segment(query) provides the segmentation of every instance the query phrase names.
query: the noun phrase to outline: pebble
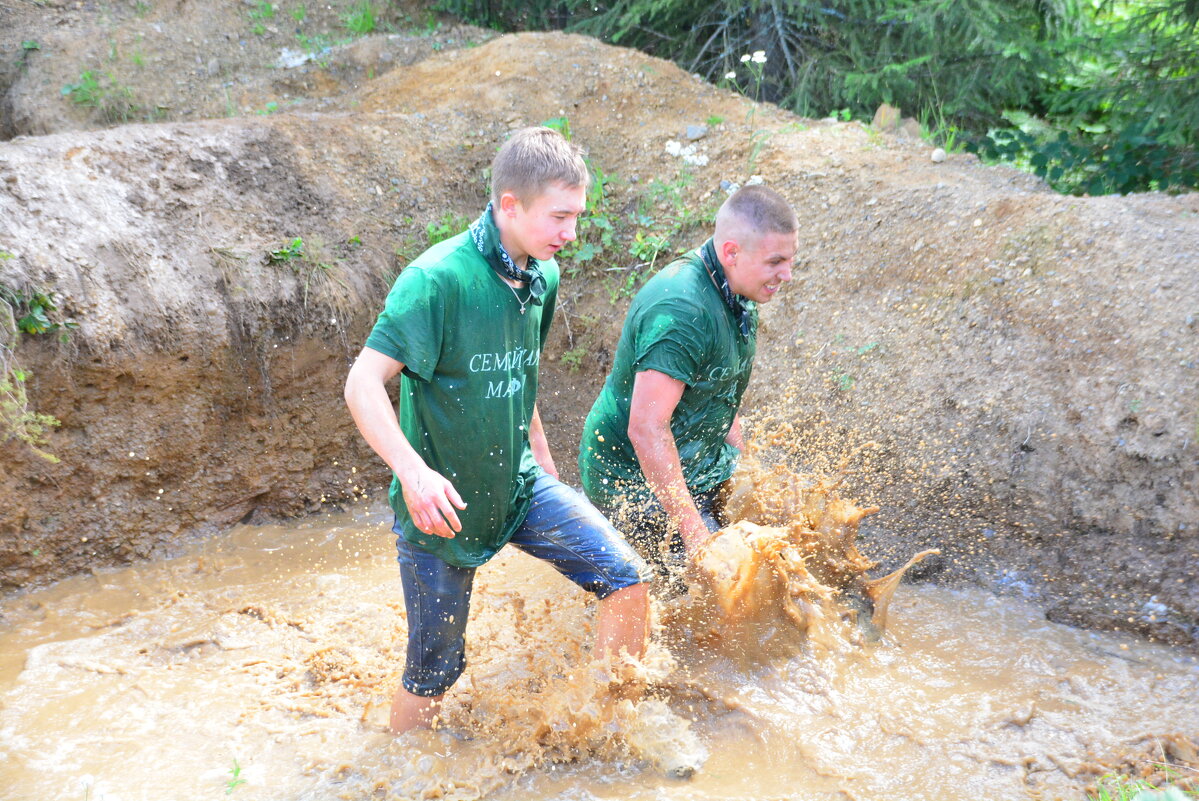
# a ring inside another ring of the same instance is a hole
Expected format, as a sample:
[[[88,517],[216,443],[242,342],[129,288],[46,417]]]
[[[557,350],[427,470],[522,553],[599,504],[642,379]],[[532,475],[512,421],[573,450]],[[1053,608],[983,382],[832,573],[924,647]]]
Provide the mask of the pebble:
[[[693,141],[700,139],[707,135],[709,128],[705,125],[688,125],[685,130],[685,135],[686,139]]]
[[[937,163],[942,163],[948,158],[945,150],[941,148],[937,148],[932,151],[931,158],[932,162]]]

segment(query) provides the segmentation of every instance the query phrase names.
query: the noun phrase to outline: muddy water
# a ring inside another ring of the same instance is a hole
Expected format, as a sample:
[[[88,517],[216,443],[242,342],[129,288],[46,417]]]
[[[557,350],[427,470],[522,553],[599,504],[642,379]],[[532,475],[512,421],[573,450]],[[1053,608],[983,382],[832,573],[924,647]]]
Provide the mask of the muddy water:
[[[890,603],[886,637],[877,644],[835,635],[786,655],[732,654],[674,634],[674,655],[657,645],[639,674],[645,695],[624,689],[586,659],[595,608],[554,573],[520,554],[506,553],[479,572],[466,674],[447,698],[445,730],[392,739],[378,729],[402,665],[405,621],[385,513],[375,508],[283,526],[240,527],[180,558],[72,580],[4,602],[0,620],[0,799],[348,799],[422,797],[521,799],[962,799],[1075,798],[1106,767],[1134,764],[1139,758],[1184,758],[1199,732],[1199,666],[1191,656],[1141,642],[1053,625],[1029,605],[979,592],[903,584]],[[707,760],[689,781],[666,778],[664,765]]]

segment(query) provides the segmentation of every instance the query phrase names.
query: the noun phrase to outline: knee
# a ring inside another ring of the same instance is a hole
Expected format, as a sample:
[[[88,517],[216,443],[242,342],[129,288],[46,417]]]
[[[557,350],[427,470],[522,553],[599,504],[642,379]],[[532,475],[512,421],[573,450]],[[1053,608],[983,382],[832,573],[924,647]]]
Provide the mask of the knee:
[[[643,581],[638,583],[627,586],[615,591],[603,600],[613,602],[617,605],[644,605],[648,603],[648,584]]]

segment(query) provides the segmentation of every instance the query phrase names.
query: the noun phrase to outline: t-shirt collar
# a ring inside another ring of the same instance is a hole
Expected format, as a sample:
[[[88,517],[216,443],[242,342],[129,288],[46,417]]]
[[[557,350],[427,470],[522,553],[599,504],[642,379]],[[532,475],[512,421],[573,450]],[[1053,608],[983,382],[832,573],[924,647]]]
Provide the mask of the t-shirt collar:
[[[747,300],[740,295],[732,292],[726,277],[723,267],[718,258],[715,250],[713,238],[709,238],[699,249],[700,258],[716,286],[717,290],[732,313],[738,325],[743,338],[748,339],[751,331],[750,312]]]

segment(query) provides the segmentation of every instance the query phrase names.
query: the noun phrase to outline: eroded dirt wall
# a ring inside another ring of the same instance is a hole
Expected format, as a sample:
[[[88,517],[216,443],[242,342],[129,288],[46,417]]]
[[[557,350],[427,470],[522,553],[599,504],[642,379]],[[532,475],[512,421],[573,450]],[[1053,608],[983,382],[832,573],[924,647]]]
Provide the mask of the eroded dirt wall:
[[[341,400],[341,382],[396,266],[388,216],[397,206],[418,209],[424,196],[406,180],[384,209],[374,181],[396,185],[371,169],[377,157],[384,173],[402,156],[370,144],[382,127],[290,121],[284,125],[237,122],[178,126],[133,126],[94,135],[62,134],[5,145],[0,153],[5,261],[0,281],[21,292],[52,287],[78,326],[64,346],[51,337],[24,337],[14,353],[28,371],[32,406],[62,421],[46,448],[62,461],[51,465],[15,441],[4,442],[0,494],[0,580],[8,588],[142,556],[191,532],[219,529],[252,513],[296,514],[380,488],[385,478],[365,452]],[[268,252],[287,248],[297,237],[304,241],[303,256],[272,261]],[[462,189],[452,178],[437,185],[443,196]]]

